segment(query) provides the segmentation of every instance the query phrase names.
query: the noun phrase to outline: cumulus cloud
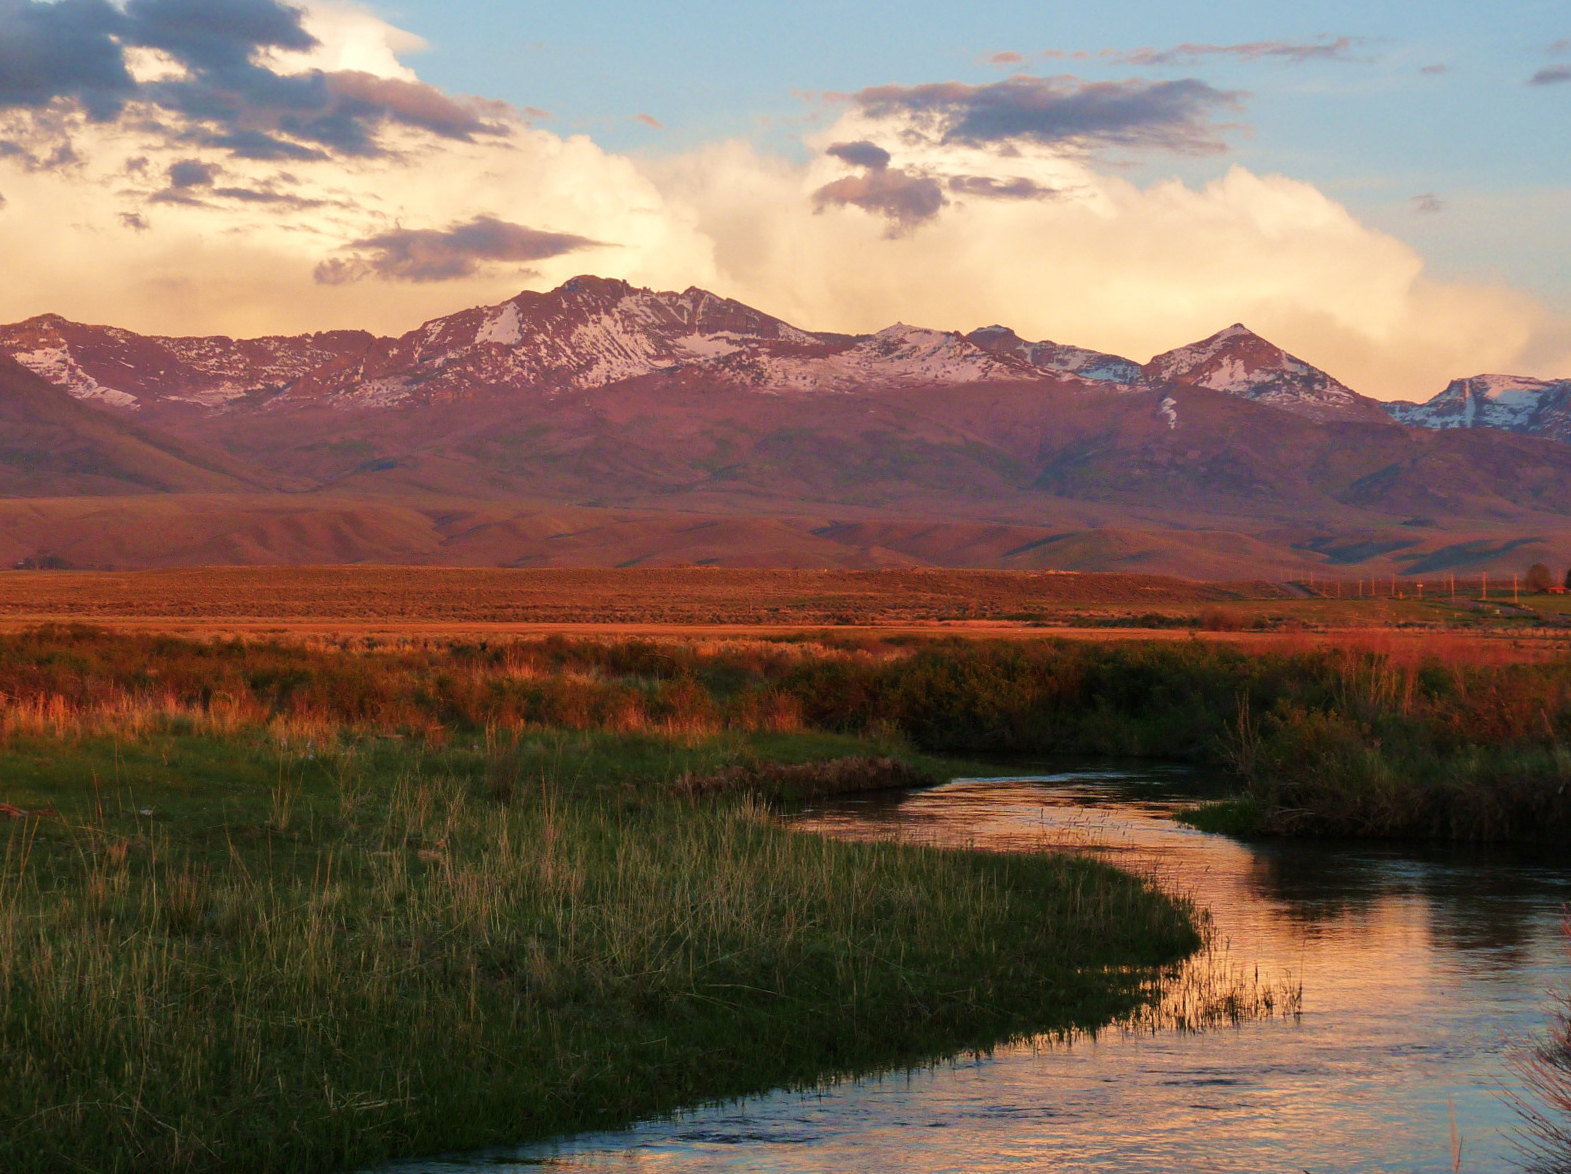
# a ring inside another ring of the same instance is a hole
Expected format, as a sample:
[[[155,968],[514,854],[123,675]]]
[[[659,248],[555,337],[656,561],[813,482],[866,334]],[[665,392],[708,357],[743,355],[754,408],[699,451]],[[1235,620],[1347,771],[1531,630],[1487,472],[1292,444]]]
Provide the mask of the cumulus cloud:
[[[167,169],[171,188],[185,189],[212,185],[220,170],[217,165],[196,159],[183,159],[175,162]]]
[[[940,181],[913,171],[878,168],[859,176],[852,176],[833,181],[816,190],[813,199],[818,210],[833,206],[853,206],[882,216],[890,221],[889,234],[899,235],[920,224],[933,220],[947,202]]]
[[[313,5],[298,18],[312,48],[258,47],[250,32],[249,65],[280,77],[362,75],[416,87],[346,86],[369,109],[410,100],[401,116],[360,119],[375,143],[365,154],[339,148],[334,133],[296,134],[278,102],[261,114],[202,122],[151,101],[149,87],[201,78],[175,49],[216,77],[223,54],[204,46],[136,50],[122,58],[136,88],[119,115],[95,119],[83,89],[1,113],[0,182],[9,203],[0,219],[0,254],[16,279],[0,284],[0,322],[49,310],[153,333],[259,334],[356,327],[396,333],[462,306],[489,303],[590,270],[661,288],[705,287],[816,329],[871,331],[898,319],[957,330],[999,320],[1027,334],[1143,358],[1240,320],[1369,394],[1426,398],[1460,372],[1489,369],[1564,375],[1524,365],[1523,356],[1566,356],[1571,346],[1537,304],[1504,288],[1435,281],[1411,246],[1370,228],[1312,185],[1237,168],[1208,184],[1142,181],[1097,163],[1096,147],[1196,149],[1221,139],[1215,119],[1238,99],[1207,87],[1185,93],[1127,81],[1100,91],[1074,79],[880,88],[846,100],[831,125],[807,134],[805,159],[727,141],[665,158],[617,156],[584,136],[549,133],[517,112],[462,105],[506,134],[447,128],[398,54],[417,42],[362,12],[331,23]],[[0,69],[7,95],[28,90],[12,55]],[[43,145],[25,133],[35,120],[61,137]],[[76,161],[42,166],[68,141]],[[35,5],[0,0],[8,20]],[[151,203],[170,190],[187,201]]]
[[[0,107],[44,108],[59,97],[78,101],[93,119],[105,119],[116,115],[137,86],[125,64],[123,48],[113,37],[125,27],[126,17],[104,0],[59,0],[53,3],[40,3],[35,0],[3,0],[0,4]]]
[[[1423,259],[1411,246],[1364,225],[1313,185],[1237,168],[1199,188],[1174,180],[1142,186],[1076,156],[1026,144],[1010,155],[935,139],[902,146],[897,159],[935,174],[978,175],[1002,184],[1011,173],[1054,193],[1053,199],[956,199],[914,233],[889,235],[874,217],[812,214],[799,204],[802,188],[819,189],[830,158],[799,169],[741,143],[718,145],[665,164],[658,177],[669,200],[712,240],[721,291],[814,329],[870,332],[899,319],[953,330],[1002,321],[1023,335],[1089,346],[1141,360],[1240,320],[1368,394],[1390,398],[1432,395],[1461,369],[1509,369],[1555,325],[1531,299],[1501,288],[1444,283],[1425,276]],[[824,133],[827,141],[894,140],[857,111]]]
[[[543,231],[479,215],[472,220],[443,230],[398,228],[353,242],[354,257],[323,261],[314,272],[318,283],[339,284],[367,277],[417,282],[450,281],[473,276],[485,265],[498,262],[525,263],[539,261],[598,246],[599,242],[574,234]]]
[[[952,82],[907,86],[888,85],[861,89],[851,99],[871,119],[907,118],[949,142],[977,145],[1023,141],[1039,145],[1156,147],[1185,152],[1214,151],[1223,147],[1213,113],[1238,107],[1239,94],[1217,90],[1201,80],[1090,82],[1071,77],[1042,78],[1018,75],[999,82],[980,85]]]
[[[1056,190],[1024,177],[1000,178],[978,175],[956,175],[948,178],[947,185],[950,191],[966,196],[997,199],[1044,199],[1057,194]]]
[[[852,142],[835,142],[825,149],[825,154],[856,166],[879,170],[886,168],[892,160],[891,152],[865,139]]]
[[[502,130],[469,105],[464,105],[409,77],[376,72],[377,55],[336,52],[337,59],[364,67],[327,70],[306,65],[324,45],[307,26],[305,11],[274,0],[129,0],[122,9],[100,0],[0,0],[0,109],[58,112],[61,102],[96,122],[112,120],[137,104],[184,120],[191,139],[252,159],[311,158],[327,153],[362,156],[378,154],[380,130],[391,123],[456,140]]]

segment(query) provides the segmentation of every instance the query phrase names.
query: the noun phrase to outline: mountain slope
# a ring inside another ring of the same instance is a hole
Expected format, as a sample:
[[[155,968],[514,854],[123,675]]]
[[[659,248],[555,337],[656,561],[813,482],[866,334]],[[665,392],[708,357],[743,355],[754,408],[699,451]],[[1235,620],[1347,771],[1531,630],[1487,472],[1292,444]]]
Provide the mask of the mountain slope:
[[[1453,381],[1446,389],[1424,404],[1399,401],[1383,405],[1393,418],[1410,426],[1438,429],[1489,428],[1571,442],[1571,380],[1548,381],[1517,376],[1481,375]]]
[[[43,315],[0,331],[0,396],[0,497],[159,495],[223,504],[147,507],[171,532],[87,535],[97,513],[49,512],[105,561],[225,561],[503,561],[752,560],[752,565],[892,565],[982,558],[992,565],[1142,565],[1218,573],[1228,564],[1321,559],[1490,559],[1571,530],[1571,446],[1532,433],[1561,437],[1571,385],[1481,377],[1438,397],[1419,429],[1239,325],[1145,364],[987,327],[966,334],[897,324],[870,335],[815,333],[698,289],[666,293],[590,277],[436,319],[395,339],[345,331],[256,340],[152,338]],[[594,525],[557,531],[540,518],[592,510]],[[28,542],[68,542],[40,522]]]
[[[1122,357],[1084,348],[1046,341],[1030,342],[1020,338],[1012,329],[999,324],[975,330],[965,336],[967,341],[993,354],[1015,357],[1044,372],[1075,375],[1094,381],[1125,384],[1134,384],[1142,379],[1141,365]]]
[[[0,495],[29,497],[88,494],[232,492],[280,487],[280,479],[251,469],[242,462],[207,451],[203,446],[166,436],[72,398],[10,358],[0,356]]]
[[[1384,416],[1378,401],[1359,395],[1332,377],[1253,333],[1241,324],[1235,324],[1202,341],[1155,356],[1142,370],[1144,381],[1157,386],[1200,387],[1267,404],[1316,420],[1338,419],[1375,422]]]

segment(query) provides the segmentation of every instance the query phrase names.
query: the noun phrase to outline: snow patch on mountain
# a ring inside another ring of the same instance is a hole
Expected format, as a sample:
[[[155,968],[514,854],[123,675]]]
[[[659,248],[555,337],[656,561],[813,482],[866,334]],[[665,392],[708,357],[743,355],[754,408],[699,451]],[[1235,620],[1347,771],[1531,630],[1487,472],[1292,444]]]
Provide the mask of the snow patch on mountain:
[[[1089,349],[1046,341],[1030,342],[1021,338],[1010,328],[995,324],[972,332],[965,337],[974,344],[994,354],[1013,356],[1040,370],[1071,374],[1094,381],[1117,384],[1133,384],[1140,380],[1142,374],[1140,365],[1122,357]]]
[[[1383,405],[1393,418],[1405,425],[1435,429],[1486,427],[1571,441],[1571,380],[1545,380],[1520,376],[1489,374],[1455,380],[1425,404],[1399,401]]]
[[[1144,380],[1151,385],[1200,387],[1279,407],[1315,419],[1379,420],[1382,416],[1381,408],[1322,371],[1265,340],[1241,324],[1235,324],[1202,341],[1155,356],[1144,368]]]
[[[1170,396],[1164,396],[1160,401],[1158,407],[1159,414],[1166,420],[1169,430],[1174,430],[1178,427],[1177,401]]]
[[[523,339],[522,322],[517,304],[508,302],[497,308],[495,313],[488,317],[475,338],[478,344],[494,343],[504,345],[515,345]]]
[[[135,410],[141,407],[140,401],[134,396],[117,389],[105,386],[83,371],[67,347],[57,346],[12,353],[15,361],[42,378],[64,389],[75,398],[99,401],[113,406]]]
[[[722,333],[711,335],[692,333],[673,340],[675,344],[695,359],[712,359],[735,353],[743,348],[745,341],[733,335]]]

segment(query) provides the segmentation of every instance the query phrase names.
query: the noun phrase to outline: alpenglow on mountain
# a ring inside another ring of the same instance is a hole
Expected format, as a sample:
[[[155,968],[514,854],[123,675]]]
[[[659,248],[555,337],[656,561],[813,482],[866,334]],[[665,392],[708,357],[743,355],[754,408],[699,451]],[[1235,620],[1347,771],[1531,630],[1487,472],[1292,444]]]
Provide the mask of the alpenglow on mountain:
[[[783,566],[925,565],[1158,570],[1209,578],[1260,576],[1275,566],[1378,565],[1383,572],[1476,565],[1571,543],[1571,449],[1555,416],[1564,387],[1530,380],[1490,381],[1455,409],[1388,408],[1238,325],[1142,363],[989,325],[967,333],[900,324],[866,335],[810,331],[702,289],[663,293],[587,276],[563,285],[435,319],[396,338],[349,330],[243,340],[148,336],[44,314],[0,331],[0,565],[47,557],[81,565],[356,562],[527,566],[691,562]]]
[[[0,353],[78,398],[128,412],[157,407],[225,412],[276,411],[309,404],[354,409],[441,402],[524,390],[549,394],[599,387],[664,372],[681,371],[726,387],[775,394],[829,393],[896,385],[961,384],[1032,379],[1044,374],[1110,389],[1205,387],[1315,419],[1376,420],[1389,416],[1404,424],[1429,428],[1486,427],[1571,440],[1571,382],[1492,375],[1457,381],[1426,404],[1380,404],[1237,324],[1141,364],[1122,357],[1052,341],[1029,341],[1000,324],[960,333],[897,324],[869,336],[811,332],[707,291],[659,292],[585,275],[546,293],[525,292],[496,306],[469,309],[434,320],[395,339],[349,330],[243,340],[149,336],[45,315],[0,328]]]
[[[1571,379],[1549,381],[1517,376],[1482,375],[1455,380],[1443,391],[1426,403],[1395,402],[1385,405],[1395,419],[1407,425],[1440,429],[1486,427],[1571,442]]]

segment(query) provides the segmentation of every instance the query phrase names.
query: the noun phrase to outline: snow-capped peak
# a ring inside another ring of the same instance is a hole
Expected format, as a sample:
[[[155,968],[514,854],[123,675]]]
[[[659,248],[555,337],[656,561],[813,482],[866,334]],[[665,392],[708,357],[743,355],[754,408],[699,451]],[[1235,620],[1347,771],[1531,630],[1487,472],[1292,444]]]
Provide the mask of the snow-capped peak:
[[[1141,378],[1141,367],[1132,361],[1113,354],[1047,341],[1029,342],[1007,327],[995,324],[972,331],[966,338],[973,344],[991,353],[1016,357],[1038,369],[1051,372],[1073,374],[1085,379],[1116,384],[1132,384]]]
[[[1157,386],[1182,385],[1206,388],[1268,404],[1314,418],[1380,419],[1380,408],[1327,374],[1259,336],[1239,322],[1203,340],[1154,357],[1144,368],[1144,380]]]
[[[1397,421],[1412,426],[1439,429],[1487,427],[1571,441],[1571,380],[1547,380],[1522,376],[1487,374],[1452,381],[1444,390],[1423,404],[1398,401],[1384,406]]]

